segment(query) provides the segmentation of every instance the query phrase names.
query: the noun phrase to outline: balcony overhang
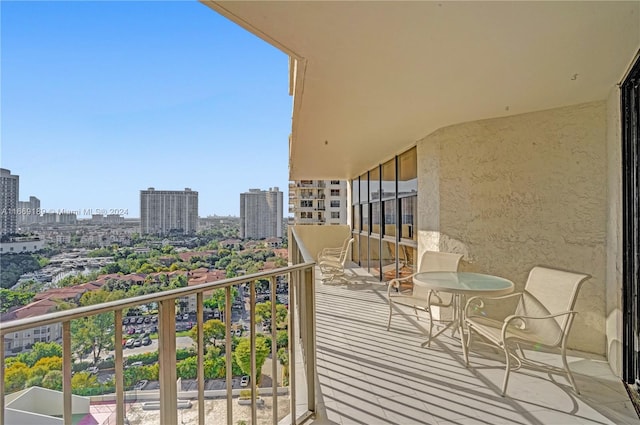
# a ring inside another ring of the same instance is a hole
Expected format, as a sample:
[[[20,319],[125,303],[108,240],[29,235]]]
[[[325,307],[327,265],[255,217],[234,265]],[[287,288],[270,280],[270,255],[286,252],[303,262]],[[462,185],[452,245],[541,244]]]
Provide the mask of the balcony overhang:
[[[291,79],[294,98],[292,135],[290,143],[290,179],[349,179],[414,145],[418,140],[440,128],[463,122],[516,114],[605,99],[610,89],[619,82],[640,46],[640,2],[339,2],[201,1],[294,58]]]

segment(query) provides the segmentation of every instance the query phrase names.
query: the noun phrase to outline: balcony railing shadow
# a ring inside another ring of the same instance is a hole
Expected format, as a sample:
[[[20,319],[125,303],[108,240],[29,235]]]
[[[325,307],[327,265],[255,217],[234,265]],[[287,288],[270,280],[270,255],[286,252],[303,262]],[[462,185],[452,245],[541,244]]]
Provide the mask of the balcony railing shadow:
[[[316,328],[318,392],[317,423],[417,424],[426,423],[547,424],[551,423],[636,424],[640,422],[621,380],[613,375],[605,359],[587,353],[573,352],[567,356],[581,392],[580,396],[574,392],[562,371],[560,353],[525,350],[526,357],[559,367],[557,372],[526,366],[513,373],[507,397],[500,396],[500,387],[504,369],[504,356],[480,344],[471,345],[470,367],[465,366],[459,336],[446,331],[432,342],[431,347],[420,348],[428,333],[428,320],[426,314],[418,320],[410,316],[395,316],[390,331],[386,331],[388,308],[385,284],[379,282],[365,270],[352,264],[344,279],[337,283],[323,284],[320,270],[316,274]]]

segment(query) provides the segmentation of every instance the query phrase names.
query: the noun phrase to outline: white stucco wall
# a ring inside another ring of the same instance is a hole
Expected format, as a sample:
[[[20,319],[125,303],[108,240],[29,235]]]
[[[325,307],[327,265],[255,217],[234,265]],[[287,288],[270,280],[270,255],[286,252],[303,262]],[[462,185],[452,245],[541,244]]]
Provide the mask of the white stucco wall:
[[[537,264],[588,273],[593,276],[582,287],[576,307],[579,312],[569,342],[571,348],[602,354],[606,352],[605,326],[607,203],[607,103],[603,101],[508,117],[461,124],[441,129],[418,142],[419,228],[419,249],[429,248],[466,254],[460,269],[495,274],[515,281],[517,290],[523,288],[529,270]]]
[[[351,236],[351,228],[347,225],[294,225],[288,227],[295,230],[298,236],[302,241],[309,254],[316,260],[318,254],[323,248],[330,247],[341,247],[345,239]],[[292,237],[290,233],[289,237],[290,241]]]

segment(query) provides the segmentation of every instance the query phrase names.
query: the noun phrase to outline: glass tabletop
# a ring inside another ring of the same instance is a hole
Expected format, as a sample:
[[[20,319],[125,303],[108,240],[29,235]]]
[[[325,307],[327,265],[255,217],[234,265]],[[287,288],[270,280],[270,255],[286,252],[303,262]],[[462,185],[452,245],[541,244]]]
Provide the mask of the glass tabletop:
[[[479,293],[495,295],[507,294],[513,291],[514,285],[512,281],[496,276],[467,272],[424,272],[415,274],[413,278],[414,283],[436,290],[468,294],[473,293]]]

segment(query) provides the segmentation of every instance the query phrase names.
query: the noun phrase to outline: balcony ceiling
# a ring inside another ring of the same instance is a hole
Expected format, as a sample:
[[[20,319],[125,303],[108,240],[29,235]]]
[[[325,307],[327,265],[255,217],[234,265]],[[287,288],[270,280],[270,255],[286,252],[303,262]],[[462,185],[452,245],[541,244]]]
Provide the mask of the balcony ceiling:
[[[292,180],[305,179],[352,178],[414,145],[417,141],[440,128],[463,122],[510,115],[605,99],[613,86],[620,81],[640,46],[640,2],[517,2],[349,2],[201,1],[299,61],[294,99],[292,136],[290,144],[290,176]]]

